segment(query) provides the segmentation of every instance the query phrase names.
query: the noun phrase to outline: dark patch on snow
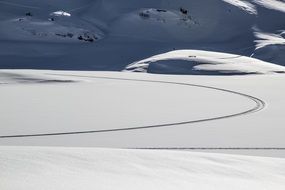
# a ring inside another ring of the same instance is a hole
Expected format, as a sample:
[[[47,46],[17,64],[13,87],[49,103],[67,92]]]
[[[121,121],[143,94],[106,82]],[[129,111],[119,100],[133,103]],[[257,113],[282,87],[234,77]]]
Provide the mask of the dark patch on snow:
[[[276,73],[284,74],[285,72],[285,71],[273,71]]]
[[[56,33],[55,35],[62,37],[67,37],[72,38],[74,35],[71,33],[64,34]]]
[[[77,81],[69,80],[41,80],[37,82],[42,83],[72,83]]]
[[[188,13],[188,10],[181,7],[180,10],[181,13],[185,15],[189,14]]]
[[[25,15],[31,17],[34,15],[30,12],[26,12]]]
[[[140,17],[145,19],[150,18],[150,15],[149,14],[144,12],[140,12],[139,15]]]
[[[158,74],[169,74],[178,75],[176,74],[183,75],[216,75],[225,76],[240,75],[259,74],[255,72],[242,72],[237,70],[235,71],[214,70],[209,71],[205,70],[196,70],[194,67],[198,65],[204,64],[208,64],[206,63],[202,63],[194,61],[178,60],[161,60],[163,61],[159,61],[151,63],[147,69],[148,74],[149,73]]]
[[[167,12],[167,10],[163,9],[156,9],[157,12]]]
[[[98,39],[94,34],[91,34],[87,32],[86,32],[82,35],[80,35],[76,38],[78,38],[78,40],[89,42],[93,42]]]
[[[15,73],[11,73],[1,72],[0,75],[1,83],[4,84],[9,84],[12,82],[6,82],[6,80],[11,81],[15,81],[11,83],[17,82],[15,83],[68,83],[75,82],[77,81],[69,80],[51,79],[45,79],[34,77],[28,77],[30,76]]]

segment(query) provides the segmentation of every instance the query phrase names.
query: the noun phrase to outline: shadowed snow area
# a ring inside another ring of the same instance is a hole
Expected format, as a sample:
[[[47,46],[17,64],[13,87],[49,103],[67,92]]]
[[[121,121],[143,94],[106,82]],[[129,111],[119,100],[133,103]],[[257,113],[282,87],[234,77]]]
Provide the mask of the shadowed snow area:
[[[246,11],[251,14],[258,14],[256,9],[255,5],[250,2],[251,1],[239,0],[222,0],[228,3],[238,7],[243,10]]]
[[[256,32],[255,35],[257,39],[258,40],[255,40],[256,45],[256,49],[252,55],[252,57],[259,59],[265,60],[272,63],[276,63],[284,66],[285,64],[284,60],[285,60],[285,34],[284,30],[282,30],[277,33],[276,34]]]
[[[255,2],[257,4],[269,9],[277,10],[281,12],[285,12],[285,2],[282,0],[253,0],[253,2]]]
[[[57,83],[63,82],[61,83],[70,82],[76,82],[72,80],[68,80],[60,79],[60,77],[52,77],[40,75],[36,73],[30,73],[28,72],[24,73],[10,72],[12,71],[6,72],[2,70],[1,72],[0,70],[0,84],[9,84],[28,83]]]
[[[256,31],[268,34],[277,34],[284,29],[285,22],[283,18],[285,14],[284,10],[285,2],[278,0],[247,0],[179,0],[175,1],[169,0],[146,1],[134,0],[125,0],[121,2],[114,0],[94,0],[72,1],[62,0],[58,1],[52,0],[45,1],[27,0],[0,0],[0,68],[10,68],[72,70],[121,71],[129,64],[144,58],[179,49],[193,49],[214,52],[221,52],[244,56],[250,56],[254,54],[256,58],[277,64],[285,65],[279,54],[285,55],[283,45],[279,43],[255,50],[256,40],[260,40],[260,35],[255,35]],[[173,70],[180,70],[180,64]],[[221,74],[224,70],[217,70]],[[240,73],[238,67],[236,74]]]
[[[176,189],[184,190],[193,189],[205,190],[212,189],[229,189],[233,187],[240,187],[237,189],[250,190],[254,189],[265,190],[269,189],[280,190],[285,188],[284,178],[285,168],[285,163],[284,159],[253,157],[198,153],[167,151],[127,150],[75,148],[50,148],[28,147],[24,148],[8,147],[0,147],[0,161],[2,166],[0,172],[1,181],[0,186],[1,189],[23,189],[35,190],[43,188],[57,190],[83,189],[87,190],[100,189],[106,190],[113,189],[123,190],[128,189],[146,189],[150,190],[161,189],[167,190]]]

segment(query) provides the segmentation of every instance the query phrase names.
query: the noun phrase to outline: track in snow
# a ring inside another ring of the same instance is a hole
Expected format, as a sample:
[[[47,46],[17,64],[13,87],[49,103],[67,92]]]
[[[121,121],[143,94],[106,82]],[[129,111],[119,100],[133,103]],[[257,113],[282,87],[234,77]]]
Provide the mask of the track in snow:
[[[285,148],[279,147],[163,147],[159,148],[153,147],[149,147],[147,148],[131,148],[129,149],[134,149],[151,150],[285,150]]]
[[[251,100],[255,103],[255,106],[245,111],[233,114],[216,117],[201,119],[197,120],[183,121],[179,122],[162,124],[137,127],[117,128],[102,130],[75,131],[62,132],[54,133],[46,133],[26,134],[22,134],[10,135],[0,136],[0,138],[13,138],[36,137],[54,136],[67,135],[87,134],[96,133],[101,133],[114,132],[123,131],[138,130],[156,128],[168,127],[180,125],[193,124],[198,123],[218,120],[231,118],[245,115],[254,113],[260,111],[265,108],[266,103],[262,100],[256,97],[242,93],[230,90],[209,86],[195,84],[176,82],[152,80],[135,79],[121,78],[109,77],[89,76],[61,74],[48,74],[46,75],[67,76],[71,77],[90,78],[112,80],[131,81],[151,83],[157,83],[173,85],[189,86],[192,87],[202,88],[219,91],[233,94],[241,96]]]

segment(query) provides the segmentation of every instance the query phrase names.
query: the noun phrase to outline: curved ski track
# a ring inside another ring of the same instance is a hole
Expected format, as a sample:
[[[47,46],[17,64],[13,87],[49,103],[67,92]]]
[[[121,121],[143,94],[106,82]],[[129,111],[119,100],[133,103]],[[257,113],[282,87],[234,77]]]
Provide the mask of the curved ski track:
[[[264,109],[266,105],[264,101],[256,97],[246,94],[226,89],[209,86],[196,84],[178,82],[174,82],[157,80],[132,79],[125,78],[107,77],[91,76],[87,76],[67,74],[48,74],[46,75],[65,76],[73,77],[88,78],[103,79],[110,80],[133,81],[140,82],[153,83],[157,83],[173,85],[187,86],[192,87],[203,88],[218,91],[224,92],[232,94],[241,96],[247,98],[255,103],[255,106],[247,110],[238,113],[209,118],[202,119],[196,120],[184,121],[172,123],[167,123],[163,124],[135,127],[117,128],[102,130],[98,130],[76,131],[58,132],[54,133],[46,133],[26,134],[22,134],[10,135],[0,136],[0,138],[13,138],[36,137],[52,136],[69,135],[85,134],[96,133],[101,133],[114,132],[123,131],[138,130],[156,128],[168,127],[180,125],[193,124],[198,123],[218,120],[241,116],[254,113]]]

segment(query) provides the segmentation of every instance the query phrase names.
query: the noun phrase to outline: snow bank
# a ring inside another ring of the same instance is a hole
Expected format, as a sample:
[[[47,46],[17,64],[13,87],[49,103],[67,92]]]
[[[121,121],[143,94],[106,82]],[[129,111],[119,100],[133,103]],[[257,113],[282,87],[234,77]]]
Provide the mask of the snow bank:
[[[256,59],[238,55],[223,53],[206,51],[194,50],[177,50],[158,55],[139,61],[133,63],[127,66],[124,71],[143,72],[167,74],[214,74],[218,75],[227,74],[249,74],[253,73],[257,74],[276,73],[285,72],[285,67],[280,66],[269,63]],[[176,63],[180,62],[180,64]]]

